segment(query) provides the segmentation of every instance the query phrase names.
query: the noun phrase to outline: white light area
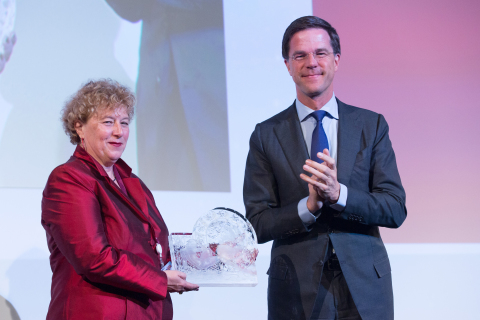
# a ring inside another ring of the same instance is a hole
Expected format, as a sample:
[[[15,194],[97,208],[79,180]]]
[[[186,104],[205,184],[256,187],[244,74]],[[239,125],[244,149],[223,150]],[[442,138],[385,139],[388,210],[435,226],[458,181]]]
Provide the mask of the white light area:
[[[41,225],[41,205],[42,189],[14,189],[0,188],[0,295],[12,303],[22,319],[44,319],[47,311],[50,298],[51,273],[49,261],[49,253],[46,241],[45,231]]]
[[[0,141],[2,136],[3,130],[5,125],[9,114],[12,108],[12,105],[4,99],[1,93],[0,94]]]
[[[476,243],[417,243],[413,244],[386,244],[387,251],[389,255],[444,255],[442,254],[453,255],[457,254],[460,255],[480,255],[480,244]]]
[[[139,50],[142,27],[142,21],[134,23],[121,19],[121,22],[117,37],[114,43],[114,55],[116,59],[124,69],[128,76],[133,82],[137,81],[139,62]]]
[[[36,254],[32,256],[24,254],[34,249],[42,253],[48,258],[49,253],[46,241],[45,231],[41,224],[41,209],[42,189],[13,189],[1,188],[0,193],[1,212],[0,217],[0,259],[13,260],[17,259],[21,256],[25,259],[36,259],[40,256]]]
[[[425,319],[446,320],[454,319],[471,320],[478,319],[478,300],[480,296],[480,277],[478,273],[480,262],[480,244],[474,243],[439,243],[435,244],[386,244],[392,268],[395,308],[395,320]]]

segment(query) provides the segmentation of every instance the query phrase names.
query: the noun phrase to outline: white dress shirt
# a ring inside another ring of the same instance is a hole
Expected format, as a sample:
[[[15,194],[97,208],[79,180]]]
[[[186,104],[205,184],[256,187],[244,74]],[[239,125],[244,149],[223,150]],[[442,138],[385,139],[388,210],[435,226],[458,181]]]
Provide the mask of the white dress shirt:
[[[339,117],[338,112],[338,105],[334,93],[331,99],[320,109],[329,113],[322,119],[322,124],[328,140],[330,156],[337,162],[337,148],[338,126],[338,121]],[[314,111],[303,104],[296,98],[296,108],[298,116],[301,122],[301,127],[309,155],[311,154],[311,145],[312,135],[317,123],[316,119],[308,116]],[[303,198],[305,199],[300,200],[297,207],[298,209],[298,213],[306,228],[307,227],[315,222],[318,217],[312,214],[307,207],[307,201],[308,197]],[[348,190],[346,186],[340,183],[340,193],[338,202],[329,206],[337,211],[341,211],[345,208],[348,194]]]

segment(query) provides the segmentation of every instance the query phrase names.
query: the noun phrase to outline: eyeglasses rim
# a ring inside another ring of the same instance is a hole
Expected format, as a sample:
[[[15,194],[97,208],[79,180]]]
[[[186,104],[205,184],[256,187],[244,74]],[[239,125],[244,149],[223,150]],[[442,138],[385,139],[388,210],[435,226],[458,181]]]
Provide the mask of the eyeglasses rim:
[[[320,59],[320,60],[327,57],[331,55],[335,55],[333,51],[323,51],[321,52],[326,53],[328,54],[324,57],[317,58],[316,52],[310,52],[306,53],[306,54],[305,58],[298,60],[294,59],[295,55],[290,56],[290,59],[297,62],[301,62],[306,60],[308,55],[312,54],[316,60]]]

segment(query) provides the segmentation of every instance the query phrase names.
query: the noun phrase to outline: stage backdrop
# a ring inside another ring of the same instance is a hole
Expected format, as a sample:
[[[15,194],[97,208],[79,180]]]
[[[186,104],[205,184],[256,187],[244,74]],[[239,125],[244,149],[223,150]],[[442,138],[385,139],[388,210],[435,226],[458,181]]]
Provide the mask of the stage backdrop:
[[[313,13],[332,23],[340,35],[343,53],[335,82],[335,95],[344,102],[381,113],[387,118],[402,180],[407,193],[408,218],[399,230],[380,229],[392,262],[396,319],[476,319],[476,306],[480,290],[478,267],[480,263],[480,205],[476,199],[479,189],[480,129],[475,118],[480,116],[479,69],[480,45],[478,41],[480,8],[478,1],[430,0],[340,0],[280,0],[246,1],[239,0],[157,1],[154,9],[146,10],[142,2],[87,0],[60,1],[3,0],[0,7],[0,137],[0,319],[44,319],[50,299],[51,273],[44,231],[40,224],[41,191],[51,170],[68,159],[74,148],[62,130],[59,118],[63,102],[90,78],[111,77],[136,90],[139,100],[136,120],[132,123],[130,139],[123,158],[153,191],[157,204],[171,232],[190,232],[199,215],[219,205],[244,212],[242,197],[243,177],[249,137],[255,125],[288,107],[295,99],[295,89],[281,56],[281,42],[284,30],[295,18]],[[257,265],[259,284],[256,288],[201,288],[199,292],[173,296],[175,319],[266,319],[267,275],[271,243],[261,245]],[[187,168],[193,183],[183,185],[180,168]]]

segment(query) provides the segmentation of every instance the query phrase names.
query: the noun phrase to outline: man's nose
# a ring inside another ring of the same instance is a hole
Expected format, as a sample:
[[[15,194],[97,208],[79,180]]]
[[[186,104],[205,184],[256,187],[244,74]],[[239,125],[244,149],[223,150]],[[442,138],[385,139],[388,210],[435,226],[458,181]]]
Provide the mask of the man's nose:
[[[318,66],[318,62],[315,56],[315,54],[314,52],[310,52],[309,54],[308,52],[306,59],[306,63],[307,67],[311,67],[310,68]]]

